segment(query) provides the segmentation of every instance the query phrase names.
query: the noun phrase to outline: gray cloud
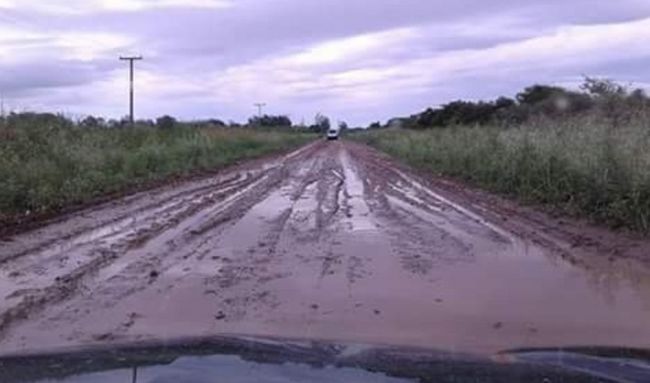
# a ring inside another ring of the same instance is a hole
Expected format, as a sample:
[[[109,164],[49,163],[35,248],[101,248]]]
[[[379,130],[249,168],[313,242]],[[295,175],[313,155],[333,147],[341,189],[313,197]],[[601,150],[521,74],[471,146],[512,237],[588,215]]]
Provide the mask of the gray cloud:
[[[0,77],[0,87],[5,95],[34,95],[41,91],[45,91],[49,88],[55,88],[73,86],[90,83],[95,79],[97,73],[107,69],[108,66],[81,62],[72,60],[58,60],[55,56],[47,60],[23,62],[17,65],[8,65],[0,66],[2,73]]]

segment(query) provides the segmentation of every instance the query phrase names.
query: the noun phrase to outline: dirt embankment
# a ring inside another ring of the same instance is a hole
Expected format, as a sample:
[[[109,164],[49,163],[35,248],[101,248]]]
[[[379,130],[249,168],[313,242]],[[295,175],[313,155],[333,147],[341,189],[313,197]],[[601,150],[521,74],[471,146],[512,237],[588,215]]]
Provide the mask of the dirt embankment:
[[[650,272],[645,254],[650,254],[648,242],[566,221],[562,222],[502,200],[446,182],[431,181],[397,165],[372,149],[344,142],[331,143],[319,142],[280,158],[241,165],[213,177],[149,191],[74,213],[55,223],[0,243],[0,354],[80,345],[234,333],[385,343],[488,353],[515,347],[577,345],[650,346]]]

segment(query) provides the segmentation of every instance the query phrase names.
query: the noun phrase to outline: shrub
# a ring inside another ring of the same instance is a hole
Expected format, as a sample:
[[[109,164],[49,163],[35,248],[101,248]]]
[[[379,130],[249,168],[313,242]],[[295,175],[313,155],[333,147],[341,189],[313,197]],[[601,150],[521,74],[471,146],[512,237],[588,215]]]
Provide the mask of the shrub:
[[[170,116],[166,115],[156,119],[156,126],[161,129],[171,129],[175,126],[177,122],[175,118],[174,118]]]

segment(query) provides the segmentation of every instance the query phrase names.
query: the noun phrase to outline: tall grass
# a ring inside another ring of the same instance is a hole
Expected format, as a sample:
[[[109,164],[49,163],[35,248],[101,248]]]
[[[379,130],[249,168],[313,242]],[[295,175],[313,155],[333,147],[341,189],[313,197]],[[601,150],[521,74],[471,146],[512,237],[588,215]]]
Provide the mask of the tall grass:
[[[312,139],[309,135],[284,131],[268,131],[245,129],[191,128],[180,126],[168,129],[144,127],[114,129],[77,127],[70,124],[60,124],[35,126],[27,124],[23,126],[0,126],[0,221],[16,215],[50,212],[72,204],[85,202],[99,196],[168,177],[188,174],[195,171],[214,169],[240,160],[295,147]]]
[[[404,160],[413,165],[444,175],[458,178],[494,191],[518,197],[525,201],[546,204],[617,227],[624,227],[646,232],[650,229],[650,115],[638,115],[624,124],[613,125],[611,121],[596,115],[577,117],[561,121],[545,120],[534,121],[518,127],[453,127],[420,131],[393,130],[361,133],[356,138]]]

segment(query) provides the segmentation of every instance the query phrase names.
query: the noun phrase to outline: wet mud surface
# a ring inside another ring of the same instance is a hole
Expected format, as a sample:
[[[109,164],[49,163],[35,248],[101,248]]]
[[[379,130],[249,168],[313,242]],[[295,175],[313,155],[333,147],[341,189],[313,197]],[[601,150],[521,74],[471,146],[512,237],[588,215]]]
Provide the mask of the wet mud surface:
[[[437,184],[400,166],[371,149],[346,142],[317,142],[281,158],[244,164],[207,179],[145,192],[75,213],[60,221],[0,242],[0,354],[12,354],[96,344],[120,343],[224,334],[263,335],[418,346],[454,351],[489,353],[511,348],[590,345],[650,348],[650,269],[646,255],[650,248],[644,241],[629,242],[616,235],[557,221],[447,184]]]

